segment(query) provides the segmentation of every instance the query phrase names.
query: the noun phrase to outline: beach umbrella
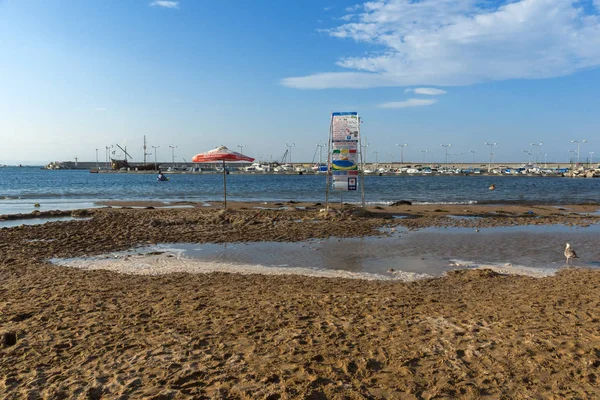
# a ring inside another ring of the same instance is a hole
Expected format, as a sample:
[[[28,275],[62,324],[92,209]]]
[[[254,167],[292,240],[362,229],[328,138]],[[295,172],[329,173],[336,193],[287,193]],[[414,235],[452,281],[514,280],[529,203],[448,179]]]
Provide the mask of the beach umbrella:
[[[226,183],[226,173],[225,162],[253,162],[254,158],[249,157],[237,152],[231,151],[225,146],[220,146],[207,152],[197,154],[192,159],[192,163],[213,163],[221,161],[223,166],[224,203],[224,207],[227,208]]]

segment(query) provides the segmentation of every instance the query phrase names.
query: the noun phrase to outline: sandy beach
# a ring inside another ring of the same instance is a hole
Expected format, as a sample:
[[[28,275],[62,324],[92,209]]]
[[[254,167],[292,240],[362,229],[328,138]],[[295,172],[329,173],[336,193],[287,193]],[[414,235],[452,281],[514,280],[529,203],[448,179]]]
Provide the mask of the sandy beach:
[[[381,235],[379,228],[401,226],[412,230],[433,226],[484,228],[501,226],[561,224],[585,227],[600,222],[597,206],[535,206],[459,205],[371,207],[366,211],[349,207],[322,212],[322,203],[231,203],[227,211],[218,203],[111,203],[103,208],[69,212],[51,212],[55,216],[75,215],[86,219],[0,229],[0,398],[163,399],[285,399],[578,398],[600,398],[600,269],[563,268],[554,276],[539,278],[501,274],[490,270],[455,270],[441,277],[410,282],[226,273],[195,274],[181,273],[149,276],[63,267],[51,264],[48,259],[96,255],[157,243],[221,243],[262,241],[291,242],[318,238]],[[20,216],[25,218],[50,216],[45,212]],[[447,215],[479,216],[458,220]],[[0,215],[0,221],[17,217]]]

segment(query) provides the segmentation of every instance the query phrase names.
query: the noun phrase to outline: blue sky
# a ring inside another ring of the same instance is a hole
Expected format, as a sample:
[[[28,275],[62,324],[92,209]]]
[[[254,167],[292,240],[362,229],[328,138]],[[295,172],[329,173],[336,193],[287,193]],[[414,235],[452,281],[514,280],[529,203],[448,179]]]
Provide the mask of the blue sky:
[[[257,158],[279,160],[292,142],[292,162],[311,162],[317,143],[327,141],[330,111],[356,111],[363,117],[362,133],[368,142],[367,159],[385,161],[400,159],[399,143],[405,143],[404,160],[444,161],[444,144],[452,144],[448,152],[469,160],[487,161],[489,149],[484,142],[497,142],[495,159],[515,162],[527,159],[524,149],[546,154],[548,160],[565,161],[576,147],[570,140],[589,140],[581,146],[581,158],[600,158],[598,95],[600,91],[600,1],[526,0],[505,2],[461,0],[312,1],[151,1],[0,0],[0,164],[79,160],[95,161],[97,148],[102,162],[106,145],[125,145],[136,161],[142,159],[142,137],[146,135],[149,146],[156,146],[159,160],[171,160],[171,145],[178,161],[223,144]],[[544,142],[540,148],[529,145]]]

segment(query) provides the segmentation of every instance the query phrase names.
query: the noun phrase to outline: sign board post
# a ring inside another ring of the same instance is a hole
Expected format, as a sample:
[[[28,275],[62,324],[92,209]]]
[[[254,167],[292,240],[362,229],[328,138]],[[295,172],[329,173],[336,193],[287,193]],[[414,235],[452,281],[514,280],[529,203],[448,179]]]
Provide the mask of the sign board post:
[[[361,190],[362,206],[365,207],[364,194],[364,180],[361,178],[361,185],[358,184],[358,175],[362,176],[362,168],[358,168],[361,163],[362,155],[360,145],[360,118],[356,112],[335,112],[331,114],[329,138],[328,143],[328,152],[326,188],[326,207],[329,208],[329,192],[330,188],[337,191],[356,191],[360,185]]]

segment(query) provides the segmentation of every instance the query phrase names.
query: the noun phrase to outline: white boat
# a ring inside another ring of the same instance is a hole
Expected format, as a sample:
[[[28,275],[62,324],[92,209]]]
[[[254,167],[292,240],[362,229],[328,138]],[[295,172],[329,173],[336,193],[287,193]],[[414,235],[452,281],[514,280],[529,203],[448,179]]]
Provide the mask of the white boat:
[[[288,172],[293,171],[293,169],[291,165],[289,164],[285,164],[275,167],[274,170],[276,172]]]

